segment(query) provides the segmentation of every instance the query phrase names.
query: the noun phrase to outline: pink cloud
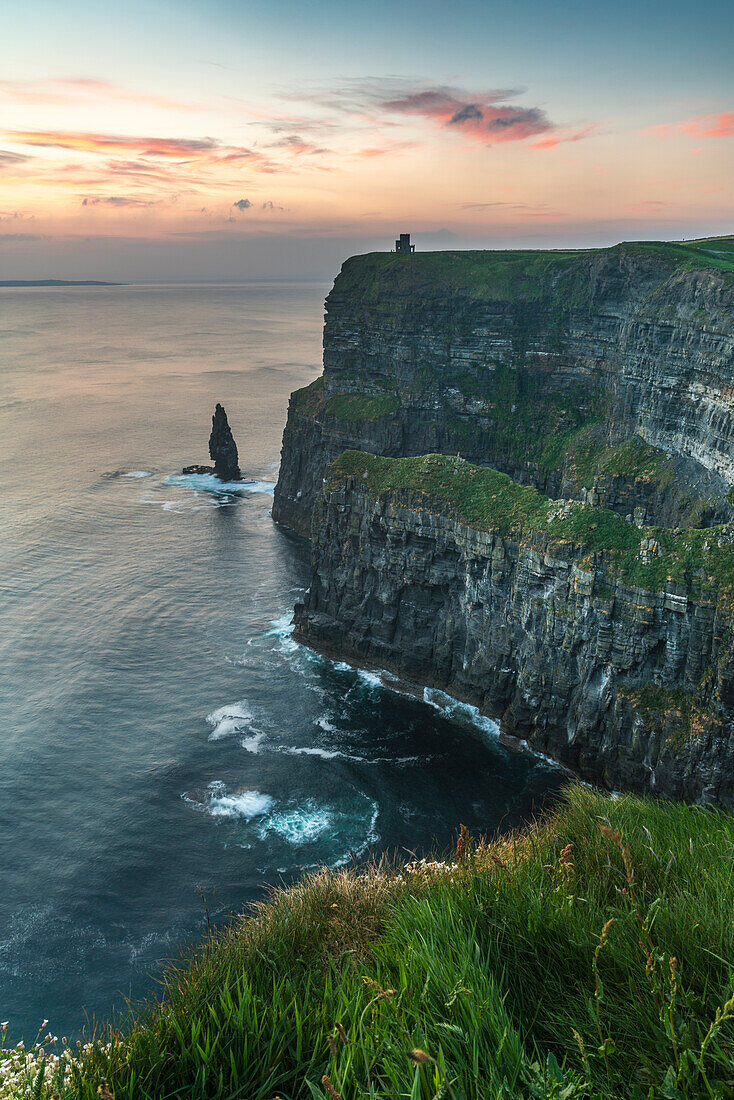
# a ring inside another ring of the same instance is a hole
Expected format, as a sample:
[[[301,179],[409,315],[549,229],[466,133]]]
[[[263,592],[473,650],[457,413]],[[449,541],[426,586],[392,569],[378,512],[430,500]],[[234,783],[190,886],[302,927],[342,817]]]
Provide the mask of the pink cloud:
[[[207,109],[204,105],[175,99],[153,93],[141,92],[101,79],[79,77],[75,78],[55,78],[44,81],[0,80],[0,95],[12,102],[34,105],[54,105],[102,99],[142,104],[166,110],[185,111],[198,111]]]
[[[535,107],[523,107],[497,102],[507,96],[508,92],[498,91],[473,94],[450,88],[432,88],[409,93],[401,97],[385,100],[379,105],[385,112],[424,117],[440,126],[453,129],[474,140],[489,144],[500,142],[517,141],[552,131],[555,127],[542,109]]]
[[[227,149],[213,138],[168,138],[102,134],[78,131],[6,131],[7,138],[16,144],[49,148],[59,148],[81,152],[104,153],[134,152],[142,156],[178,159],[193,158],[205,159],[221,152],[229,157],[245,158],[256,156],[250,149]]]
[[[718,114],[714,113],[701,116],[671,124],[666,124],[654,127],[650,132],[660,137],[668,137],[683,134],[698,138],[721,138],[734,137],[734,111],[729,111]]]
[[[533,143],[531,148],[538,149],[549,149],[554,148],[563,143],[580,141],[594,133],[599,128],[594,124],[589,124],[577,130],[567,131],[557,131]]]

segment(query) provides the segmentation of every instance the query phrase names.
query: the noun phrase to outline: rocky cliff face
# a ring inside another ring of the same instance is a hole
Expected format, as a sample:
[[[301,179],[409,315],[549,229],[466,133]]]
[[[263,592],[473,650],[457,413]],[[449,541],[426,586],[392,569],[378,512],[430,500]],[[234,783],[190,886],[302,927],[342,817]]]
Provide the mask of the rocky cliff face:
[[[564,502],[539,507],[538,493],[487,512],[486,530],[457,518],[456,508],[415,487],[397,469],[396,488],[375,487],[369,457],[362,454],[334,473],[315,503],[312,540],[314,573],[306,603],[296,607],[297,636],[320,650],[398,672],[411,681],[438,686],[501,719],[502,728],[599,783],[694,800],[734,805],[733,537],[732,528],[714,529],[685,550],[680,540],[662,547],[666,532],[638,529],[596,508],[575,505],[566,518],[555,512]],[[426,467],[413,481],[418,486],[432,476]],[[458,471],[454,496],[460,498],[462,473]],[[489,498],[502,486],[486,486]]]
[[[623,515],[643,506],[647,520],[669,525],[704,525],[734,518],[728,495],[734,484],[734,273],[718,268],[715,252],[693,255],[681,246],[626,245],[588,253],[439,253],[408,256],[370,255],[346,262],[327,300],[323,378],[291,399],[273,516],[305,534],[327,464],[348,446],[394,457],[439,452],[489,464],[554,496],[596,499]]]
[[[327,301],[323,377],[291,398],[273,515],[312,539],[314,571],[308,600],[295,611],[298,636],[318,648],[399,672],[412,681],[438,686],[501,718],[503,728],[597,782],[734,805],[734,240],[678,245],[628,245],[587,253],[456,253],[359,257],[346,262]]]

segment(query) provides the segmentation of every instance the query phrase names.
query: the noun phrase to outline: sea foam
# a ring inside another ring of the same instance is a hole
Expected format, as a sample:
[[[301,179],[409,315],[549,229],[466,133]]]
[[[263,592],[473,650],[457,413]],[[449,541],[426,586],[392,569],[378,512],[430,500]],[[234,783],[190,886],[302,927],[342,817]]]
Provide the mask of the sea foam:
[[[276,812],[271,814],[258,823],[257,832],[261,839],[266,840],[269,833],[275,833],[291,845],[298,846],[314,842],[333,826],[334,815],[332,811],[309,800],[300,806]]]
[[[221,495],[240,495],[244,493],[257,493],[272,494],[276,483],[256,480],[243,479],[239,481],[224,482],[212,474],[173,474],[163,479],[163,484],[179,486],[196,490],[212,492]]]
[[[209,786],[209,796],[205,808],[210,815],[216,817],[239,818],[249,821],[254,818],[268,813],[274,803],[273,797],[254,789],[246,790],[236,794],[228,794],[223,783],[215,782]]]

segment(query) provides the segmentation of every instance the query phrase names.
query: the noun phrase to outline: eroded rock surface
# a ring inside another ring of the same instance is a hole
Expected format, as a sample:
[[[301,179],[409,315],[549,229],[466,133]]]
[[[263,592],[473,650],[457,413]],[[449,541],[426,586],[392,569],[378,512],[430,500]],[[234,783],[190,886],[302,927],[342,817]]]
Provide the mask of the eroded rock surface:
[[[608,557],[531,530],[519,537],[475,529],[427,508],[424,495],[403,491],[373,500],[359,478],[349,478],[319,494],[312,519],[313,576],[306,602],[296,607],[296,637],[322,651],[395,672],[414,682],[439,687],[500,719],[502,728],[597,783],[699,801],[734,805],[734,673],[731,593],[669,580],[654,591],[622,580]],[[654,553],[654,539],[642,539],[640,554]]]
[[[639,244],[583,253],[430,253],[404,258],[379,253],[346,261],[326,302],[323,377],[291,397],[273,513],[275,518],[303,534],[309,534],[311,511],[328,464],[349,446],[392,457],[438,452],[493,466],[553,497],[584,499],[587,493],[624,516],[643,506],[649,522],[675,526],[700,526],[734,519],[734,508],[728,496],[734,487],[734,274],[693,259],[676,247]]]
[[[209,450],[210,456],[214,463],[214,474],[223,481],[231,481],[240,480],[241,475],[238,463],[238,451],[228,422],[227,415],[222,405],[217,403],[215,412],[212,418],[212,429],[209,441]]]

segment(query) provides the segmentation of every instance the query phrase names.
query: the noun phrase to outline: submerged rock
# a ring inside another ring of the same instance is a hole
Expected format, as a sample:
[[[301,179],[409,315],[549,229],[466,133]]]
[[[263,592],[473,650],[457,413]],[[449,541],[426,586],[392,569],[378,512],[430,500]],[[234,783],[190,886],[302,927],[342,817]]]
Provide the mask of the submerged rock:
[[[224,482],[241,480],[241,474],[238,462],[238,451],[228,421],[226,411],[218,402],[212,420],[212,429],[209,441],[209,448],[210,456],[214,462],[214,467],[201,465],[191,465],[183,468],[182,474],[212,474]]]

